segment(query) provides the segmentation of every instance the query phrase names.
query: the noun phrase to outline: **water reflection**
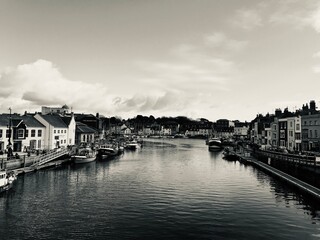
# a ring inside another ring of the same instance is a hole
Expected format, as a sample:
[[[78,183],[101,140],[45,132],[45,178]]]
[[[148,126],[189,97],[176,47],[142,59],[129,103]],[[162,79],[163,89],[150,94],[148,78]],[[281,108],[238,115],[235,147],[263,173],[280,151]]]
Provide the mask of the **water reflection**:
[[[55,239],[255,239],[309,239],[320,234],[319,229],[319,205],[286,184],[249,165],[245,165],[236,161],[229,161],[222,159],[222,152],[209,152],[204,141],[187,139],[153,140],[144,141],[144,147],[136,151],[128,151],[111,161],[99,161],[81,165],[70,165],[41,171],[19,177],[14,190],[4,197],[0,197],[0,236],[10,236],[14,239],[24,238]]]

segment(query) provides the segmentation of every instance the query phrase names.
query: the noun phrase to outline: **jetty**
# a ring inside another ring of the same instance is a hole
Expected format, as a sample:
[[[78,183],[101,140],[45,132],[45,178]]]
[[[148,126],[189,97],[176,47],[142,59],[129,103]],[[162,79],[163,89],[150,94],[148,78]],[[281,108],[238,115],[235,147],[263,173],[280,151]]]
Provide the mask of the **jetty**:
[[[261,156],[261,152],[258,151],[258,153],[252,151],[252,149],[242,147],[236,150],[231,150],[232,154],[236,155],[240,162],[250,164],[267,172],[275,176],[296,187],[300,190],[314,197],[318,200],[320,200],[320,189],[307,183],[273,167],[269,165],[272,159],[275,160],[280,159],[283,161],[287,161],[296,163],[300,163],[303,166],[307,165],[308,166],[314,166],[318,167],[319,163],[315,157],[295,156],[294,155],[288,156],[269,152],[267,156],[268,156],[268,164],[258,160],[257,156]],[[255,153],[256,157],[252,154]]]
[[[60,165],[71,160],[69,156],[73,153],[73,149],[63,148],[59,148],[55,149],[37,155],[27,156],[26,155],[22,156],[18,159],[1,159],[1,168],[5,169],[14,170],[17,175],[25,173],[32,172],[37,170],[46,168]],[[60,159],[65,156],[65,159]]]

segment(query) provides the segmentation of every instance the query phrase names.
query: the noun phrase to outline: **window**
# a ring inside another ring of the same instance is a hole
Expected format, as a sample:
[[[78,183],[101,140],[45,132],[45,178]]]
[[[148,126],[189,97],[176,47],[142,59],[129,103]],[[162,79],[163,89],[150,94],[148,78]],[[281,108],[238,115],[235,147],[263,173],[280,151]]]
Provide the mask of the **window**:
[[[60,130],[58,130],[58,135],[60,132]]]
[[[54,133],[56,133],[56,130],[54,130]]]
[[[65,129],[64,133],[68,132],[66,131]]]
[[[293,131],[290,130],[289,132],[289,136],[292,137],[293,137]]]
[[[38,137],[41,137],[42,135],[42,130],[38,130]]]
[[[315,138],[319,137],[318,136],[317,130],[315,130]]]
[[[66,139],[64,139],[64,143],[66,144]]]
[[[314,123],[314,125],[317,125],[317,120],[315,120]]]
[[[290,122],[290,126],[292,129],[293,125],[292,121],[290,121]]]
[[[304,125],[307,125],[307,123],[308,122],[304,121]]]
[[[309,124],[310,125],[312,125],[312,121],[310,119]]]
[[[41,149],[41,140],[38,140],[38,148]]]
[[[0,138],[2,138],[3,132],[2,128],[1,130],[0,128]]]
[[[61,144],[63,144],[63,140],[61,138]]]
[[[9,138],[10,134],[10,130],[8,128],[6,131],[6,138]]]
[[[28,136],[29,131],[27,130],[25,130],[25,137],[29,137]]]
[[[312,130],[309,130],[309,138],[312,138]]]
[[[300,125],[298,124],[296,124],[296,130],[299,131],[300,131]]]
[[[24,138],[24,129],[18,129],[18,138]]]
[[[36,131],[35,130],[31,130],[31,137],[35,137],[36,133]]]

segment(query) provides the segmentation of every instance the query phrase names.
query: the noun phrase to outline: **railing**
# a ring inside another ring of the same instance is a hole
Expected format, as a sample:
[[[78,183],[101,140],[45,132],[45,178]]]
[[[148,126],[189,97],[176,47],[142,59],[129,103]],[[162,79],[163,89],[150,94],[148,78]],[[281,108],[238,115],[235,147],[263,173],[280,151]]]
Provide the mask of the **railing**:
[[[282,153],[264,150],[257,150],[256,153],[258,155],[266,157],[277,160],[285,161],[298,164],[301,165],[307,165],[320,166],[320,162],[316,156],[291,154],[286,153]]]
[[[65,155],[69,154],[69,150],[66,148],[58,148],[60,149],[51,150],[48,152],[44,154],[38,155],[40,156],[35,156],[33,160],[33,164],[30,166],[39,166],[49,162],[58,158]]]

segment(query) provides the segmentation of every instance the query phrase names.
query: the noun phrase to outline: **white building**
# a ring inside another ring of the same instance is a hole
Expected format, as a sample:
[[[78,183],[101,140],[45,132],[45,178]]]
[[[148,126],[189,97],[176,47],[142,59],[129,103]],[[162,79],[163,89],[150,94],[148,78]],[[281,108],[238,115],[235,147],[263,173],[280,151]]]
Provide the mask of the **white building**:
[[[75,121],[73,115],[72,115],[69,126],[67,125],[59,115],[53,115],[49,114],[45,115],[37,114],[36,113],[35,118],[46,127],[45,134],[46,137],[44,142],[47,149],[52,149],[60,147],[65,147],[69,145],[73,145],[75,142]]]

